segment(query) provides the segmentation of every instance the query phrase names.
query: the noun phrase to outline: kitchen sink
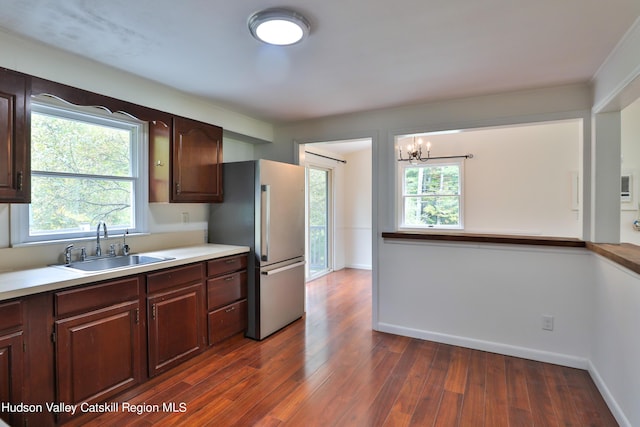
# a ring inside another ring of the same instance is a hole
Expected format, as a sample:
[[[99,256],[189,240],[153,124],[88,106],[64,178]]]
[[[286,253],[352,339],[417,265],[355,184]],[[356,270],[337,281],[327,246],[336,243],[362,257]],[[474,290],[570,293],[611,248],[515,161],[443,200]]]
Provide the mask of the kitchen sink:
[[[175,259],[170,257],[149,256],[141,255],[127,255],[125,256],[121,256],[107,257],[74,262],[64,265],[64,267],[83,271],[91,272],[107,270],[132,266],[148,264]]]

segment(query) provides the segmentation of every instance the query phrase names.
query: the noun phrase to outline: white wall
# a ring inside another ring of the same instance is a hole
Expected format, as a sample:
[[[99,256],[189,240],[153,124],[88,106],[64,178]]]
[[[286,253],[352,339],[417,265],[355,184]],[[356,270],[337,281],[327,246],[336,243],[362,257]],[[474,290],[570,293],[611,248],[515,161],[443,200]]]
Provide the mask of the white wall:
[[[577,197],[577,186],[572,186],[572,177],[577,177],[580,167],[580,146],[582,139],[582,124],[580,120],[563,121],[515,126],[486,128],[450,134],[431,135],[425,138],[432,143],[431,156],[474,154],[474,158],[465,160],[464,169],[464,224],[466,232],[581,237],[582,228],[580,210],[572,204]]]
[[[378,328],[383,331],[581,368],[586,369],[589,352],[589,328],[593,302],[593,278],[590,253],[583,249],[559,249],[489,244],[465,244],[411,243],[387,239],[380,246],[379,292]],[[554,315],[554,331],[542,330],[542,315]]]
[[[640,315],[640,276],[600,256],[593,255],[596,287],[593,298],[596,302],[592,322],[593,328],[590,346],[590,371],[612,411],[622,426],[640,426],[640,370],[638,366],[640,359],[640,339],[639,335]]]
[[[640,231],[635,231],[632,225],[633,221],[640,218],[640,107],[640,98],[621,111],[621,142],[622,174],[629,173],[632,175],[632,200],[629,202],[621,202],[620,241],[640,245]]]
[[[351,268],[372,269],[372,148],[349,153],[344,157],[347,161],[345,172],[345,200],[343,214],[343,231],[345,238],[345,266]]]

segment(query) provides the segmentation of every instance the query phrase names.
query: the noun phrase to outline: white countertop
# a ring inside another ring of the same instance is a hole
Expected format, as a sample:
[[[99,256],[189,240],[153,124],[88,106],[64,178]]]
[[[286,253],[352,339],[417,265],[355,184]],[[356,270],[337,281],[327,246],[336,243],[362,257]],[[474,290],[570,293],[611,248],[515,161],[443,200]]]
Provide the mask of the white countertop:
[[[61,266],[52,266],[9,272],[0,274],[0,301],[22,296],[30,295],[109,279],[113,279],[171,267],[249,252],[250,247],[214,244],[203,245],[163,250],[159,251],[140,253],[140,255],[145,255],[165,257],[172,257],[172,259],[149,264],[129,266],[97,272],[84,272]]]

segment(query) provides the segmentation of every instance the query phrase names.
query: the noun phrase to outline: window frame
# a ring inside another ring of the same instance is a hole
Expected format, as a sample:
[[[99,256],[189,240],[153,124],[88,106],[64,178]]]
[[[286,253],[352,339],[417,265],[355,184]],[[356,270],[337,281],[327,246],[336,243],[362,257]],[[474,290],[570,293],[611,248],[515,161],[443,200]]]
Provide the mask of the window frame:
[[[396,187],[397,197],[396,205],[397,211],[397,219],[396,223],[398,231],[402,231],[423,232],[431,230],[454,230],[459,231],[464,229],[464,159],[434,159],[414,164],[407,162],[398,162],[397,172],[398,170]],[[435,166],[458,166],[459,176],[459,194],[457,195],[459,203],[459,210],[458,214],[459,220],[457,225],[429,225],[421,226],[405,224],[405,199],[408,197],[425,197],[423,196],[408,196],[404,193],[405,187],[405,169],[410,168],[422,167],[425,168]]]
[[[90,106],[79,106],[68,103],[56,97],[48,95],[32,96],[31,107],[32,112],[41,113],[67,119],[78,120],[93,124],[114,127],[131,131],[131,177],[121,176],[95,175],[97,179],[111,179],[132,182],[133,194],[132,203],[134,227],[127,228],[119,227],[108,228],[109,232],[123,233],[126,228],[131,234],[138,233],[146,233],[148,224],[148,164],[148,123],[137,119],[129,114],[121,112],[113,113],[104,107]],[[71,232],[30,235],[30,204],[13,204],[11,208],[11,242],[12,246],[23,244],[42,242],[51,242],[85,238],[95,238],[96,230],[92,227],[87,231],[77,231]],[[40,173],[32,170],[32,176],[83,177],[92,178],[91,174]]]

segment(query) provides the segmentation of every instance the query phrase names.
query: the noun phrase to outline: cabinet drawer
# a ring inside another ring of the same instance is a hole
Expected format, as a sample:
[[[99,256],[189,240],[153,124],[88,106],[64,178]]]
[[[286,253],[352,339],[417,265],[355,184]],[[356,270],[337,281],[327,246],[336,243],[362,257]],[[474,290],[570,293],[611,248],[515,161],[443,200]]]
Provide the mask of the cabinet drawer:
[[[11,328],[18,327],[22,325],[22,305],[21,301],[12,301],[14,302],[5,303],[0,305],[0,331]]]
[[[94,310],[137,299],[139,296],[139,277],[131,277],[125,279],[86,287],[78,289],[74,289],[55,293],[55,308],[57,317],[65,317],[70,315]]]
[[[245,270],[216,278],[207,280],[207,288],[208,306],[209,310],[215,309],[229,304],[233,302],[247,297],[247,273]]]
[[[211,345],[219,342],[229,337],[245,330],[247,326],[247,301],[243,300],[221,308],[208,314],[209,344]]]
[[[202,282],[204,275],[204,265],[201,263],[181,267],[171,268],[171,269],[156,273],[148,274],[147,277],[147,290],[149,294],[162,290],[171,288],[177,286],[190,284],[198,282]]]
[[[245,269],[247,268],[247,254],[242,255],[234,256],[211,260],[207,262],[207,276],[215,276],[224,274]]]

